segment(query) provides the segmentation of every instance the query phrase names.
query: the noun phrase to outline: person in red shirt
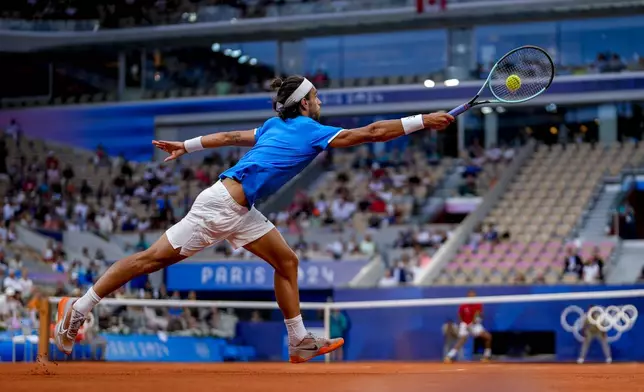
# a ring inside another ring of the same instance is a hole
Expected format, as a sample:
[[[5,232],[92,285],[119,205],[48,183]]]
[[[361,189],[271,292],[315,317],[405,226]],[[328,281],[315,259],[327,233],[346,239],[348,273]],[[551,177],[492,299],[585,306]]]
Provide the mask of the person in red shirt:
[[[448,353],[444,361],[447,363],[451,363],[459,351],[463,346],[469,336],[483,339],[485,344],[485,349],[482,361],[489,361],[491,354],[492,335],[481,325],[483,310],[482,304],[464,304],[459,307],[458,314],[460,322],[458,334],[459,338],[454,346]],[[473,289],[468,292],[468,297],[474,297],[477,295]]]

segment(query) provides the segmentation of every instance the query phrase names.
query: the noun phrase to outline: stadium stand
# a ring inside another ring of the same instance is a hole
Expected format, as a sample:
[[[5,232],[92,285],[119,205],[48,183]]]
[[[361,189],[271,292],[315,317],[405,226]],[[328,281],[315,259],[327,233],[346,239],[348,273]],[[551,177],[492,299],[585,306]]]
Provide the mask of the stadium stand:
[[[609,260],[615,247],[615,242],[574,244],[568,243],[574,236],[577,226],[583,218],[583,214],[592,202],[605,175],[616,176],[627,166],[638,166],[644,158],[644,150],[638,145],[629,143],[606,146],[583,143],[574,145],[555,145],[550,148],[543,147],[539,148],[485,221],[485,228],[477,232],[451,263],[444,268],[437,280],[439,284],[487,283],[504,284],[511,280],[520,283],[574,283],[578,282],[591,283],[600,282],[598,277],[586,279],[583,274],[583,266],[575,267],[569,271],[564,268],[569,251],[579,252],[582,260],[589,260],[596,251],[602,260]]]

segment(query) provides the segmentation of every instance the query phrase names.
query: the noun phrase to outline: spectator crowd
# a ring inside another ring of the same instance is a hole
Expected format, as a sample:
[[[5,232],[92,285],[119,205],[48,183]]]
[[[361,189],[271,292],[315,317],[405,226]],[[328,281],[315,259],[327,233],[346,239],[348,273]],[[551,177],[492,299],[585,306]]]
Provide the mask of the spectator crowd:
[[[313,228],[323,228],[331,232],[355,231],[360,234],[392,225],[412,223],[415,217],[420,217],[428,196],[436,189],[451,164],[451,160],[441,160],[435,149],[427,146],[432,136],[414,138],[410,146],[391,146],[383,151],[375,152],[366,147],[357,149],[357,151],[338,153],[333,157],[331,170],[307,191],[299,191],[290,206],[285,210],[269,216],[281,230],[288,233],[298,233]]]
[[[207,20],[209,12],[199,13],[204,7],[221,6],[228,6],[237,13],[228,15],[231,17],[254,18],[266,16],[267,7],[273,5],[279,6],[285,4],[286,0],[101,0],[90,2],[79,0],[5,0],[0,13],[0,17],[10,19],[37,20],[97,20],[101,28],[122,28],[138,26],[148,26],[184,23],[191,23],[201,20]],[[301,0],[301,2],[314,2],[320,0]]]

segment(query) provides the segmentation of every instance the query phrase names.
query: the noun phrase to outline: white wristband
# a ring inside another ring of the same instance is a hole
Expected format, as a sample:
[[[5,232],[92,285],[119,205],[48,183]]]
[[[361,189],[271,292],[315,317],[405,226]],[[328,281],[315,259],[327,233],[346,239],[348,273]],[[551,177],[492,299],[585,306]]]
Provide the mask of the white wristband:
[[[425,128],[423,121],[422,114],[406,117],[401,119],[402,124],[405,134],[409,134],[413,132],[421,130]]]
[[[197,151],[203,150],[204,148],[201,141],[202,137],[203,136],[200,136],[195,138],[184,141],[184,147],[188,153],[191,153]]]

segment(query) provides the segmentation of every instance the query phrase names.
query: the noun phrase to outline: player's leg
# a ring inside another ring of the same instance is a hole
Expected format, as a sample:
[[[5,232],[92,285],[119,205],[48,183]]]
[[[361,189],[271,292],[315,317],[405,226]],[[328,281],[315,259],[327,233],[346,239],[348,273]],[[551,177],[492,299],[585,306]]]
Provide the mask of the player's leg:
[[[476,334],[474,336],[481,338],[484,342],[484,352],[482,360],[485,361],[489,361],[491,357],[492,336],[489,332],[484,329],[482,325],[478,324],[477,326],[474,326]]]
[[[135,277],[162,269],[186,258],[221,239],[228,231],[243,219],[230,210],[231,201],[224,197],[225,189],[221,183],[217,183],[199,194],[187,216],[172,227],[148,249],[120,260],[111,266],[87,292],[83,297],[75,301],[70,298],[64,298],[58,305],[58,321],[55,328],[55,340],[59,349],[67,354],[71,353],[78,330],[83,323],[86,316],[101,299],[114,291]]]
[[[275,269],[274,280],[274,288],[278,304],[284,316],[287,320],[300,316],[300,307],[298,283],[298,271],[299,261],[297,255],[287,244],[277,229],[274,228],[260,238],[244,246],[245,249],[267,262]],[[304,335],[295,337],[303,338]]]
[[[304,362],[316,356],[332,352],[342,346],[344,342],[343,338],[333,339],[325,339],[314,336],[306,331],[302,318],[300,310],[298,279],[298,270],[299,260],[277,229],[273,228],[260,238],[244,245],[244,248],[267,262],[275,269],[274,280],[274,286],[277,302],[284,316],[289,340],[289,354],[291,362]],[[244,242],[240,235],[236,235],[228,239],[234,246]],[[263,220],[257,211],[257,219],[251,219],[260,224]],[[252,231],[253,224],[249,223],[248,230]]]
[[[612,356],[610,346],[608,342],[606,334],[602,334],[599,338],[605,358],[606,363],[608,363],[608,364],[612,363]]]
[[[444,362],[449,363],[453,361],[456,356],[462,348],[467,340],[470,334],[469,326],[466,323],[462,322],[459,324],[458,339],[452,349],[449,351],[444,359]]]
[[[586,333],[583,340],[579,356],[577,362],[577,363],[582,364],[584,363],[589,347],[593,339],[592,334],[588,333]]]
[[[83,297],[75,301],[71,298],[63,298],[58,306],[58,321],[55,332],[55,339],[59,349],[67,354],[71,353],[78,330],[91,310],[104,298],[131,280],[139,276],[151,273],[180,261],[187,257],[180,253],[182,248],[174,249],[164,233],[149,249],[126,257],[113,264],[86,293]]]

